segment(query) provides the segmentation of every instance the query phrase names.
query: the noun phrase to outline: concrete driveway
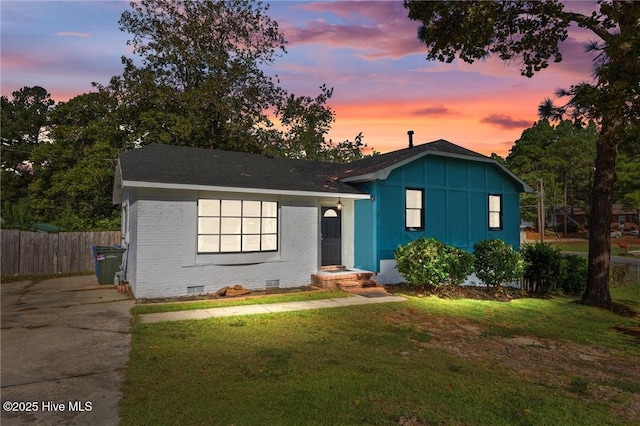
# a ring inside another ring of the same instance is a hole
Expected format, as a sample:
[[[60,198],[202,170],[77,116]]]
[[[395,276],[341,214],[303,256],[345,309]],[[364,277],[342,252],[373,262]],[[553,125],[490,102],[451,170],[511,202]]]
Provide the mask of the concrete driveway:
[[[1,416],[2,425],[44,424],[49,425],[60,424],[71,425],[88,424],[119,425],[118,405],[130,348],[131,309],[135,303],[130,296],[117,292],[114,286],[99,286],[95,276],[79,276],[40,281],[29,281],[1,284],[1,397],[3,405]]]

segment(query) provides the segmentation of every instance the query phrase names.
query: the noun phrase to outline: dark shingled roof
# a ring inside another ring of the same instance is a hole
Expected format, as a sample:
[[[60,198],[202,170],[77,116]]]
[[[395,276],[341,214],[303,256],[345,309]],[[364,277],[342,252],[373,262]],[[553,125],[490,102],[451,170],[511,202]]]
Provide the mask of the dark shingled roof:
[[[154,144],[122,153],[119,157],[123,181],[132,181],[174,184],[263,189],[282,191],[293,191],[316,192],[334,194],[365,194],[361,190],[340,179],[355,180],[361,176],[367,181],[369,175],[428,152],[438,154],[477,158],[482,161],[494,161],[487,157],[444,140],[432,142],[362,159],[348,164],[342,164],[273,157],[258,154]]]
[[[125,152],[120,155],[120,163],[123,181],[130,181],[243,188],[251,188],[315,192],[364,194],[364,192],[351,185],[339,181],[333,177],[343,165],[323,162],[305,161],[293,159],[268,157],[264,155],[156,144],[151,144],[144,147]]]
[[[428,151],[435,153],[443,153],[471,157],[476,157],[486,160],[490,158],[483,155],[454,144],[445,140],[441,139],[436,141],[379,155],[365,158],[349,164],[341,172],[339,176],[340,179],[374,173]]]

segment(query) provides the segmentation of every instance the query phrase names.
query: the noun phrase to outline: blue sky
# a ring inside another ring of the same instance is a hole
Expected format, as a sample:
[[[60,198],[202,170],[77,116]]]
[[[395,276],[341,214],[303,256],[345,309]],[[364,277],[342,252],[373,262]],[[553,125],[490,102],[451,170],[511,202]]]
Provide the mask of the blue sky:
[[[529,79],[520,76],[518,64],[506,64],[494,58],[471,65],[456,61],[450,64],[425,61],[425,50],[416,39],[417,23],[409,20],[401,1],[345,2],[307,2],[271,1],[270,16],[278,22],[288,41],[287,54],[277,59],[269,71],[279,76],[283,87],[298,95],[317,96],[321,83],[334,88],[334,97],[328,102],[336,113],[336,121],[328,137],[336,141],[351,139],[361,131],[364,135],[364,141],[381,153],[406,146],[406,130],[414,129],[416,143],[428,142],[441,138],[488,155],[494,151],[505,156],[513,143],[536,120],[537,106],[546,97],[552,97],[555,89],[589,79],[592,67],[590,58],[583,49],[589,34],[573,30],[562,48],[565,60]],[[111,76],[122,73],[121,56],[132,56],[126,42],[131,36],[119,31],[118,18],[129,6],[127,1],[2,1],[0,5],[1,47],[0,78],[1,94],[7,96],[22,87],[39,85],[48,90],[56,101],[63,101],[92,90],[91,82],[107,84]],[[594,7],[594,2],[566,2],[571,9],[585,13]]]

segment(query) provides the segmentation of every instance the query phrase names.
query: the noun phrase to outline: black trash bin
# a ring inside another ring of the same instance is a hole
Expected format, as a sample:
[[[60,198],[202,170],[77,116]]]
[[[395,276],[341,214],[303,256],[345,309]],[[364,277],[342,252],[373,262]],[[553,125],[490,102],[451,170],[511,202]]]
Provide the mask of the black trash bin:
[[[119,271],[122,263],[122,259],[125,249],[116,247],[99,247],[93,247],[96,264],[96,274],[99,284],[104,285],[113,285],[115,276]]]

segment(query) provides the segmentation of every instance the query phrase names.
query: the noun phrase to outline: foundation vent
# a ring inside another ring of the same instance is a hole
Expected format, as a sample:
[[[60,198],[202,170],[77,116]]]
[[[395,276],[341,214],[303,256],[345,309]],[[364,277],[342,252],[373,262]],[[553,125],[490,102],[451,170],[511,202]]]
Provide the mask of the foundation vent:
[[[274,279],[276,280],[266,280],[266,288],[279,288],[280,284],[280,280],[278,279]]]
[[[187,293],[190,294],[196,294],[203,293],[204,291],[204,286],[188,286],[187,289]]]

